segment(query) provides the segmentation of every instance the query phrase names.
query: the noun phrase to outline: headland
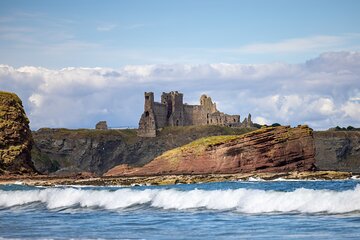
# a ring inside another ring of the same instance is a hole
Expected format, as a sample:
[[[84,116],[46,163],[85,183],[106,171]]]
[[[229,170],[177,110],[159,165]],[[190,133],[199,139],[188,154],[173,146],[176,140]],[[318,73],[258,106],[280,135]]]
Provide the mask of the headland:
[[[358,176],[360,172],[360,131],[345,131],[336,129],[328,131],[314,131],[304,124],[293,128],[286,126],[262,126],[252,123],[250,115],[240,123],[240,116],[230,115],[218,111],[210,97],[203,95],[200,99],[200,105],[187,105],[182,103],[182,94],[175,92],[163,94],[161,103],[154,102],[151,94],[145,93],[144,112],[139,121],[139,129],[108,129],[106,122],[99,123],[95,129],[56,129],[44,128],[30,132],[29,123],[20,100],[15,94],[0,92],[1,115],[0,158],[0,182],[4,184],[18,182],[33,185],[60,185],[65,184],[96,185],[123,185],[150,184],[154,185],[222,181],[234,181],[254,179],[344,179]]]

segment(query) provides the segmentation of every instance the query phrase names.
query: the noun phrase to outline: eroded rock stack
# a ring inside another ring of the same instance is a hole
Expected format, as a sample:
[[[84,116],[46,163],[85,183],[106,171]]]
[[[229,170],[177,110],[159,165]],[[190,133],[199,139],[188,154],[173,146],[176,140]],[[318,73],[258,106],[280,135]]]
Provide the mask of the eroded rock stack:
[[[0,91],[0,174],[6,174],[8,173],[15,174],[34,173],[35,171],[33,164],[31,161],[31,157],[30,153],[32,144],[32,139],[31,132],[29,128],[29,121],[26,115],[20,99],[16,94]]]

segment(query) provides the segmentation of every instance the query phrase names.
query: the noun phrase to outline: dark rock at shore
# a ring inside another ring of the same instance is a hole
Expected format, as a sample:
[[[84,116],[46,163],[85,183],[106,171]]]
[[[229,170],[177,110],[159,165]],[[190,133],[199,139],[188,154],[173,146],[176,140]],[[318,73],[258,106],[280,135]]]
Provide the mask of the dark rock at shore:
[[[115,130],[102,130],[102,131],[83,129],[72,130],[66,129],[43,129],[33,132],[34,144],[32,152],[32,157],[36,167],[42,173],[60,176],[74,175],[83,172],[89,172],[101,175],[114,167],[126,169],[136,167],[143,166],[167,151],[184,145],[203,137],[212,136],[242,134],[255,129],[240,129],[217,126],[191,126],[187,127],[164,128],[156,138],[141,138],[137,136],[135,129]],[[334,131],[314,132],[313,134],[313,147],[315,159],[314,164],[318,170],[332,170],[360,172],[360,150],[359,131],[346,132]],[[260,140],[264,146],[273,144],[272,138],[260,138],[256,141],[249,142],[249,146],[241,150],[234,147],[227,151],[227,156],[250,155]],[[297,146],[293,145],[293,151],[302,149],[301,145]],[[287,165],[287,160],[283,159],[280,165],[284,163],[283,170]],[[250,170],[250,166],[241,166],[244,171]],[[261,166],[257,166],[253,170],[261,172]],[[307,134],[303,141],[309,141]],[[283,134],[288,133],[288,127]],[[267,155],[262,155],[263,160]]]
[[[314,132],[314,139],[316,150],[316,165],[318,169],[323,170],[348,171],[358,173],[360,173],[360,131],[325,131],[321,132]]]
[[[200,139],[187,145],[166,152],[141,168],[132,168],[125,165],[121,165],[109,170],[105,175],[107,176],[130,175],[139,175],[180,174],[198,174],[223,173],[269,172],[307,171],[314,170],[315,158],[315,152],[312,131],[308,126],[300,126],[295,128],[285,127],[269,127],[260,129],[243,135],[211,137]]]
[[[28,174],[36,172],[31,159],[32,136],[29,127],[29,121],[26,115],[21,101],[17,95],[13,93],[3,92],[0,91],[0,174]]]

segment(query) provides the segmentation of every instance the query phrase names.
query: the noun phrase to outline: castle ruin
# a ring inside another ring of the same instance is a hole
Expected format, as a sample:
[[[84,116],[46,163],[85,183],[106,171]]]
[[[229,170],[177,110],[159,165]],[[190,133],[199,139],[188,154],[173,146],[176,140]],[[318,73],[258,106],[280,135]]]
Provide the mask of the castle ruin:
[[[139,122],[138,136],[145,137],[155,137],[159,129],[168,126],[178,126],[201,125],[220,125],[234,127],[252,127],[253,125],[250,114],[241,124],[240,119],[240,115],[231,115],[223,113],[217,110],[215,102],[214,104],[209,96],[202,95],[200,99],[200,105],[189,105],[183,103],[183,94],[176,91],[173,91],[169,93],[162,92],[161,103],[154,101],[154,96],[153,92],[145,92],[145,98],[144,111]]]

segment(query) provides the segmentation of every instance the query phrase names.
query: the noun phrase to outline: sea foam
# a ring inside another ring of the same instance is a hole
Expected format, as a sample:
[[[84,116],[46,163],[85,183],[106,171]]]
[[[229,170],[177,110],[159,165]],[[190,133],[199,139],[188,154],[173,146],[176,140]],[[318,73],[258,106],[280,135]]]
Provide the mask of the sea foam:
[[[194,190],[184,191],[173,189],[154,189],[136,190],[127,188],[114,191],[104,190],[96,190],[69,188],[52,188],[23,191],[4,191],[0,190],[0,208],[9,208],[17,206],[43,203],[48,209],[67,208],[98,208],[112,210],[119,210],[139,205],[146,205],[154,208],[179,210],[196,209],[227,210],[245,213],[270,213],[275,212],[286,213],[290,212],[311,213],[347,213],[356,211],[360,211],[360,185],[358,185],[352,190],[341,191],[325,190],[316,190],[300,188],[291,192],[271,191],[248,189],[222,190]]]

